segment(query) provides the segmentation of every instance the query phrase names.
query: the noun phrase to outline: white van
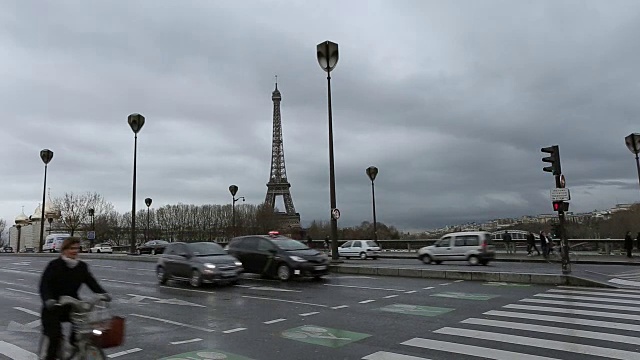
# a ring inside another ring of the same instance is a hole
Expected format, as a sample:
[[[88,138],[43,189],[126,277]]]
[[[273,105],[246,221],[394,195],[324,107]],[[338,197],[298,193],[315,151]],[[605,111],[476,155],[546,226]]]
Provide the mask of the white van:
[[[43,246],[43,252],[59,252],[63,242],[65,239],[71,236],[70,234],[51,234],[46,237]]]

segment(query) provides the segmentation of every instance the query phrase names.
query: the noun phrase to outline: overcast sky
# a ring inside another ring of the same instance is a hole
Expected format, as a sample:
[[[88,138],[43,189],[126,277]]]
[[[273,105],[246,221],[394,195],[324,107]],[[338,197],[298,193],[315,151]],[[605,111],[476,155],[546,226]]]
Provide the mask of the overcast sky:
[[[488,219],[552,213],[549,191],[554,185],[553,175],[543,172],[540,148],[558,143],[573,212],[591,211],[640,200],[635,160],[623,142],[625,136],[640,129],[640,1],[353,1],[158,1],[6,1],[0,2],[0,111],[1,131],[0,214],[11,225],[23,206],[29,216],[41,202],[44,166],[38,152],[47,147],[56,153],[49,166],[47,184],[55,198],[67,192],[99,192],[121,212],[130,211],[134,136],[126,121],[129,113],[142,113],[147,120],[138,137],[138,209],[145,208],[143,198],[153,197],[153,208],[168,204],[227,204],[232,200],[227,187],[235,183],[250,204],[264,202],[270,170],[274,74],[282,95],[282,119],[286,168],[294,204],[305,226],[313,220],[328,220],[330,210],[326,73],[316,64],[316,44],[328,39],[339,44],[340,60],[332,75],[334,140],[337,204],[342,214],[338,226],[352,226],[371,219],[371,186],[364,169],[373,164],[380,169],[375,184],[378,221],[407,231]]]

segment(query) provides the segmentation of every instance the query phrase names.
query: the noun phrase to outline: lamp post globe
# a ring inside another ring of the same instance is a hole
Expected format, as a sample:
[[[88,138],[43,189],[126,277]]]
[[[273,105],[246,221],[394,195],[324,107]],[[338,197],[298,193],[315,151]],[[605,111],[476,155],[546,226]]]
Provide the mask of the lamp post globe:
[[[635,156],[638,176],[639,186],[640,184],[640,162],[639,158],[640,148],[640,133],[632,133],[625,137],[625,143],[627,147]]]
[[[136,210],[136,177],[137,155],[137,133],[141,130],[145,123],[145,118],[142,114],[134,113],[129,115],[127,120],[130,127],[134,133],[134,150],[133,173],[132,200],[132,211],[131,215],[132,217],[131,228],[130,251],[131,255],[135,253],[136,231],[136,224],[135,220]]]
[[[241,198],[244,202],[245,201],[245,197],[241,197],[235,198],[235,194],[236,195],[238,190],[238,186],[234,185],[229,185],[229,190],[232,196],[232,236],[234,237],[236,236],[235,217],[235,202],[239,201]]]
[[[38,248],[38,252],[43,252],[43,243],[44,235],[43,237],[44,230],[45,208],[46,196],[46,192],[47,170],[48,164],[52,159],[54,154],[52,150],[46,149],[40,150],[40,157],[45,165],[44,174],[44,181],[42,206],[40,220],[40,232]]]
[[[331,91],[331,72],[337,64],[339,57],[338,44],[329,41],[325,41],[317,45],[317,59],[320,66],[327,74],[328,113],[329,145],[330,198],[331,213],[337,210],[336,199],[334,161],[333,138],[332,112]],[[331,256],[333,261],[339,261],[338,251],[337,232],[337,217],[331,216]]]
[[[372,195],[372,200],[373,222],[373,240],[376,241],[378,240],[377,231],[376,207],[375,198],[375,190],[374,181],[378,173],[378,168],[374,166],[371,166],[366,169],[366,173],[371,181]]]

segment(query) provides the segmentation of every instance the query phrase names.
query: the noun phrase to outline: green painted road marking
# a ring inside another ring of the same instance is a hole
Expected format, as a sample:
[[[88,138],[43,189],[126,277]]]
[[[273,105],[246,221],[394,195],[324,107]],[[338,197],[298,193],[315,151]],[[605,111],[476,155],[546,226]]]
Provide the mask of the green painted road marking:
[[[475,294],[456,292],[446,292],[440,293],[430,295],[430,296],[450,298],[469,300],[478,300],[483,301],[491,299],[497,297],[498,295],[479,294]]]
[[[203,350],[184,353],[170,356],[159,359],[160,360],[252,360],[252,359],[242,356],[218,350],[212,349],[206,349],[208,350]]]
[[[368,334],[353,332],[337,329],[321,327],[312,325],[306,325],[286,330],[281,333],[282,337],[298,341],[334,348],[340,347],[345,345],[372,336]]]
[[[440,315],[454,310],[453,308],[433,307],[425,306],[421,306],[401,304],[393,304],[378,309],[384,311],[398,313],[413,315],[423,316],[427,316],[431,317]]]
[[[513,283],[501,282],[485,282],[487,283],[483,283],[483,285],[494,286],[502,286],[521,287],[528,287],[532,285],[528,284]]]

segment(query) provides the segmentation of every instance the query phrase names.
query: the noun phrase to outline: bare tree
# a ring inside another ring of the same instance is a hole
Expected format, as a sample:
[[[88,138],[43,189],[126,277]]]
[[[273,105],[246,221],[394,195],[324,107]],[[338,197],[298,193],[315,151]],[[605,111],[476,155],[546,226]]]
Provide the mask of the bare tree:
[[[114,209],[113,205],[105,200],[101,194],[88,192],[81,194],[65,193],[63,197],[53,199],[53,202],[60,211],[62,221],[72,236],[80,227],[86,227],[89,222],[89,209],[93,208],[95,212],[94,216],[106,215]]]
[[[4,243],[3,236],[6,226],[6,221],[2,218],[0,218],[0,245],[3,246],[4,246]]]

